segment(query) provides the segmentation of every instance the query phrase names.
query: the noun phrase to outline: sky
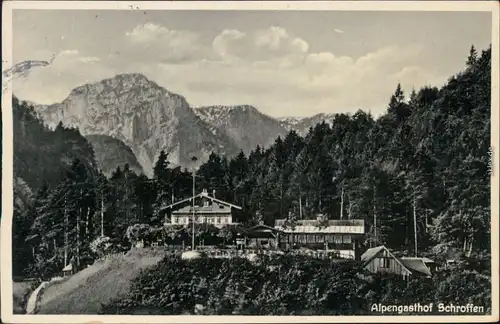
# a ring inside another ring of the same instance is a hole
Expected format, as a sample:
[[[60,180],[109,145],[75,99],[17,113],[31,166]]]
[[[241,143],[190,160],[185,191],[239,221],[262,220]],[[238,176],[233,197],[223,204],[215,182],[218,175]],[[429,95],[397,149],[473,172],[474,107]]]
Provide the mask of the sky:
[[[270,11],[208,11],[42,10],[13,10],[13,57],[15,64],[27,60],[53,60],[52,65],[34,69],[27,78],[14,80],[13,91],[19,98],[41,104],[49,104],[63,101],[74,87],[125,73],[141,73],[170,91],[183,95],[192,106],[248,104],[273,117],[296,116],[311,116],[318,113],[351,113],[361,109],[379,115],[385,112],[390,97],[400,82],[406,93],[426,85],[440,86],[451,76],[462,70],[472,43],[481,51],[491,44],[491,12],[454,12]]]

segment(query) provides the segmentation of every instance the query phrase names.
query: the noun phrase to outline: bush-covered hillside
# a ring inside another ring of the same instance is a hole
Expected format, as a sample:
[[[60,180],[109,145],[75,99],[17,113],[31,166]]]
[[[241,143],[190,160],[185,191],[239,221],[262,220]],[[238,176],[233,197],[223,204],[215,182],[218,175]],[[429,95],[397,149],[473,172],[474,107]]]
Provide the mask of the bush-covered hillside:
[[[374,314],[369,310],[373,303],[393,304],[436,303],[472,304],[485,307],[484,312],[490,312],[491,298],[488,292],[491,284],[488,277],[471,271],[455,269],[437,274],[432,279],[416,278],[409,282],[397,278],[375,277],[363,273],[356,263],[313,259],[308,257],[284,256],[262,259],[256,263],[243,259],[211,259],[205,258],[183,262],[179,257],[169,256],[149,271],[145,271],[133,281],[128,295],[105,306],[101,312],[105,314],[134,314],[167,315],[183,314],[218,315],[351,315]]]

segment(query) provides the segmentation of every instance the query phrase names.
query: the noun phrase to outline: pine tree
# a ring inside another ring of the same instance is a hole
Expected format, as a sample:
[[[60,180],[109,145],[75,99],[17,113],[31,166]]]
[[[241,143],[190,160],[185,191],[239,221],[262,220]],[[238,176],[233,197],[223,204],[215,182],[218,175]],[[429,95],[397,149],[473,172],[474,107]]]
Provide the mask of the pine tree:
[[[477,52],[474,46],[475,45],[471,45],[470,52],[469,50],[469,55],[466,62],[466,65],[469,67],[475,66],[477,62]]]

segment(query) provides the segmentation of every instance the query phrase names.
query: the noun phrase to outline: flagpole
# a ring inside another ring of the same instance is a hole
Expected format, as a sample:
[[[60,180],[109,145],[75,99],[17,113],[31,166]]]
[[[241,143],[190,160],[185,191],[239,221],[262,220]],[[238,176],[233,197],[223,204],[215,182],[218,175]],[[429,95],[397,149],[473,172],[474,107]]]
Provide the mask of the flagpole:
[[[195,248],[195,194],[195,180],[196,166],[194,165],[193,168],[192,177],[193,175],[193,202],[192,229],[192,249],[194,252]],[[197,161],[197,157],[193,156],[191,159],[194,164],[196,161]]]
[[[194,252],[195,248],[195,172],[193,169],[193,209],[192,228],[192,249]]]

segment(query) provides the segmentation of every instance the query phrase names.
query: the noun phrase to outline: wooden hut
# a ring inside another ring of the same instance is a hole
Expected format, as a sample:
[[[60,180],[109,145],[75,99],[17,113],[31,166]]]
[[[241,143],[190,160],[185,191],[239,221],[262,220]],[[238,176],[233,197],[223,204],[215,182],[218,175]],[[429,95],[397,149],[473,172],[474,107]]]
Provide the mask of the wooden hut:
[[[365,251],[361,257],[361,259],[366,269],[373,273],[386,274],[393,274],[401,276],[406,280],[412,277],[419,276],[430,277],[431,273],[429,268],[423,260],[423,258],[398,258],[385,247],[384,245],[372,248]]]
[[[62,276],[65,277],[70,276],[74,273],[74,269],[72,263],[67,264],[62,270]]]

